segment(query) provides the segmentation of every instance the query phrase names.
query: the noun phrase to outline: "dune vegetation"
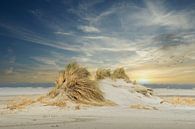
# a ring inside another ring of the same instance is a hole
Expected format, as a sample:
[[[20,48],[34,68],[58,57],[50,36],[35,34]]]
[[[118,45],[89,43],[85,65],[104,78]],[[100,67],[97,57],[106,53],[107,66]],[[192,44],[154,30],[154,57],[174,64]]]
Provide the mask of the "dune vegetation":
[[[103,94],[99,87],[99,85],[98,81],[104,79],[109,78],[113,80],[120,79],[122,79],[129,83],[130,82],[131,82],[129,78],[124,69],[125,68],[116,68],[113,72],[109,69],[99,69],[96,71],[95,80],[93,80],[92,81],[90,72],[84,67],[75,62],[72,62],[65,66],[65,69],[59,72],[59,75],[55,83],[55,85],[49,93],[45,95],[35,98],[23,98],[18,101],[18,100],[10,102],[7,106],[7,108],[12,110],[16,109],[20,109],[32,104],[36,103],[40,103],[46,105],[62,107],[64,107],[71,103],[77,106],[81,104],[86,105],[94,105],[98,106],[105,105],[115,105],[115,103],[105,99]],[[150,94],[151,96],[151,91],[146,88],[142,86],[135,85],[134,89],[137,92],[145,95]]]
[[[20,97],[19,99],[18,97],[16,101],[16,99],[14,100],[9,101],[7,105],[7,108],[11,110],[20,109],[25,108],[27,106],[36,102],[37,101],[31,98],[24,97]]]
[[[162,102],[167,102],[172,104],[175,105],[182,105],[195,106],[195,98],[189,97],[168,97],[164,98],[164,101]]]
[[[17,100],[12,101],[8,103],[7,108],[12,110],[16,109],[20,109],[32,104],[37,103],[41,103],[45,105],[56,106],[63,107],[67,105],[67,103],[83,104],[92,105],[99,105],[97,106],[104,105],[110,105],[114,104],[110,101],[105,99],[101,90],[99,89],[97,81],[95,80],[90,79],[90,73],[86,68],[81,66],[75,62],[68,64],[65,68],[65,70],[59,72],[59,76],[57,80],[56,81],[54,88],[47,94],[36,98],[24,98]]]
[[[149,96],[153,95],[153,90],[149,88],[137,84],[136,81],[134,81],[132,82],[129,77],[126,73],[125,69],[122,67],[118,68],[117,68],[112,71],[110,70],[112,69],[105,69],[101,68],[96,70],[95,78],[96,80],[100,80],[104,79],[109,78],[115,81],[115,80],[120,79],[122,79],[128,83],[132,83],[134,85],[133,88],[135,92],[142,94],[146,96]]]
[[[133,92],[136,92],[145,96],[146,97],[151,97],[153,94],[153,90],[149,88],[143,86],[136,83],[131,82],[129,78],[124,69],[125,68],[116,68],[116,69],[112,71],[109,69],[97,69],[94,80],[90,79],[92,78],[90,72],[84,67],[80,65],[75,62],[65,65],[65,69],[59,72],[59,75],[56,81],[55,85],[51,90],[50,92],[45,95],[40,96],[35,98],[29,98],[25,97],[17,99],[8,103],[7,108],[11,110],[20,109],[27,107],[29,105],[39,103],[46,105],[62,107],[66,107],[67,105],[71,105],[75,106],[75,109],[80,109],[80,105],[90,105],[97,106],[112,105],[116,105],[116,103],[111,101],[104,97],[106,92],[101,89],[99,85],[103,83],[99,82],[103,79],[110,78],[106,81],[111,81],[111,80],[115,81],[111,83],[115,83],[116,79],[121,79],[125,81],[125,82],[121,84],[127,85],[129,85]],[[166,102],[176,105],[180,104],[189,105],[195,105],[195,100],[191,98],[169,98],[171,99],[166,99],[161,103]],[[131,108],[142,109],[153,109],[153,107],[149,107],[145,105],[135,104],[130,106]],[[112,92],[111,89],[107,89],[107,92]]]
[[[148,105],[140,104],[134,104],[130,105],[130,108],[134,109],[138,109],[151,110],[158,110],[156,107]]]
[[[56,82],[56,86],[49,92],[48,96],[52,98],[57,98],[68,99],[75,102],[82,103],[100,103],[105,101],[103,94],[99,88],[97,83],[95,80],[91,80],[89,71],[85,68],[74,62],[67,65],[64,71],[59,74],[59,77],[57,81]]]
[[[97,69],[96,74],[95,76],[96,80],[101,80],[107,78],[111,78],[112,80],[121,79],[125,80],[127,82],[131,82],[129,78],[124,69],[125,68],[120,67],[122,68],[116,68],[115,70],[111,71],[111,69],[101,69],[103,68]]]
[[[97,80],[100,80],[108,78],[112,77],[111,76],[111,70],[109,69],[105,69],[99,68],[101,69],[97,69],[95,76],[96,81]]]
[[[131,81],[130,80],[124,69],[125,68],[120,67],[122,68],[116,68],[113,72],[111,76],[112,79],[114,80],[119,79],[123,79],[127,82]]]

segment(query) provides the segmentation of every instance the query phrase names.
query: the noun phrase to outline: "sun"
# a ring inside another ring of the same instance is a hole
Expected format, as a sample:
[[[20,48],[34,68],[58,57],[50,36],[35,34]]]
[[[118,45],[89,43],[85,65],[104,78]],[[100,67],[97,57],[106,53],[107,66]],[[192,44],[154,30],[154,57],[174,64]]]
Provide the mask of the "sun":
[[[138,82],[142,84],[146,84],[150,83],[150,80],[145,78],[141,78],[143,79],[138,79]]]

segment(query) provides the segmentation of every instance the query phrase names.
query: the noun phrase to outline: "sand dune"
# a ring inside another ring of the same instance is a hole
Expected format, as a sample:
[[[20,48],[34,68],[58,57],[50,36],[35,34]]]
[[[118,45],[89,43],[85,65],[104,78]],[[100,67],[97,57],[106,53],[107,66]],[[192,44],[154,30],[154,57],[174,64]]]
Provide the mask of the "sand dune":
[[[103,93],[105,98],[110,100],[118,104],[114,106],[105,106],[101,107],[93,106],[83,106],[78,109],[71,106],[62,107],[52,106],[45,106],[39,103],[35,103],[22,109],[16,110],[11,111],[5,108],[7,104],[4,102],[14,97],[6,96],[0,97],[1,101],[0,106],[0,129],[35,129],[33,128],[42,129],[48,129],[52,128],[61,129],[104,129],[102,128],[111,129],[130,129],[128,128],[141,129],[194,129],[195,125],[195,108],[188,106],[175,106],[168,104],[160,104],[161,98],[154,96],[145,96],[141,94],[134,91],[133,88],[134,85],[126,82],[122,80],[113,81],[109,79],[105,79],[100,81],[100,88]]]
[[[118,79],[114,80],[107,78],[108,79],[99,80],[98,82],[99,88],[102,92],[104,98],[116,104],[113,105],[101,106],[95,106],[83,104],[74,104],[66,103],[66,106],[61,107],[57,106],[49,106],[39,102],[35,102],[22,108],[15,110],[11,110],[6,108],[6,101],[12,99],[14,96],[0,96],[0,129],[35,129],[33,128],[48,129],[52,128],[61,129],[83,129],[81,128],[90,129],[100,129],[104,128],[109,129],[130,129],[128,128],[138,129],[194,129],[195,125],[195,107],[190,105],[174,105],[170,103],[164,102],[162,104],[163,99],[159,97],[149,94],[143,94],[134,89],[137,87],[147,90],[147,88],[138,84],[134,84],[127,82],[122,79]],[[28,97],[29,98],[36,98],[35,94]]]

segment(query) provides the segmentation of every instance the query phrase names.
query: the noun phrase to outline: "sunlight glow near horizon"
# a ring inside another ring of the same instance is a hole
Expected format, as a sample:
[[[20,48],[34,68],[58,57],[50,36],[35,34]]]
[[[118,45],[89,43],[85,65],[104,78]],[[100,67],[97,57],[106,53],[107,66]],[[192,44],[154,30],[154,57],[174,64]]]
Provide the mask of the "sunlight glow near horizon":
[[[138,83],[144,84],[148,84],[152,82],[150,80],[145,78],[140,78],[142,79],[138,79]]]

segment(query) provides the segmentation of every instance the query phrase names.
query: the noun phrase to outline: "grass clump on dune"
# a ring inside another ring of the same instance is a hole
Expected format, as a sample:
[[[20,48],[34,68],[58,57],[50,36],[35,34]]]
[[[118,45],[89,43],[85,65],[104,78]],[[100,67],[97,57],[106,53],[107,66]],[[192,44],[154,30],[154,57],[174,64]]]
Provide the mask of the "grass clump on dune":
[[[195,106],[195,98],[189,97],[168,97],[163,99],[165,100],[162,102],[167,102],[172,104],[175,105],[182,105]]]
[[[112,73],[110,69],[97,69],[95,77],[96,80],[101,80],[107,78],[111,78],[112,80],[121,79],[125,80],[127,83],[131,82],[131,81],[126,73],[124,68],[122,67],[120,68],[116,68]],[[135,92],[142,94],[146,96],[150,96],[153,95],[153,90],[149,88],[139,85],[136,84],[136,81],[132,82],[133,86],[134,84],[133,88]]]
[[[7,104],[7,108],[11,110],[20,109],[21,109],[36,102],[34,99],[25,97],[19,97],[19,99],[18,97],[16,101],[16,99],[11,101]]]
[[[8,109],[12,110],[17,109],[21,109],[35,103],[40,103],[46,105],[63,107],[67,105],[67,103],[81,104],[96,105],[109,105],[113,103],[104,99],[102,91],[100,90],[96,81],[90,79],[90,75],[89,71],[85,68],[74,62],[75,63],[71,63],[66,66],[64,71],[60,71],[58,79],[56,80],[56,84],[52,90],[46,95],[40,96],[42,97],[32,98],[23,98],[16,101],[14,101],[10,102],[7,106]]]
[[[125,68],[120,67],[122,68],[116,68],[113,72],[111,76],[112,79],[114,80],[119,79],[123,79],[128,82],[130,81],[130,80],[124,69]]]
[[[103,69],[99,68],[101,69],[97,69],[95,77],[96,80],[102,80],[100,79],[110,78],[111,76],[111,70],[109,69]]]
[[[97,80],[101,80],[107,78],[111,78],[113,80],[119,79],[123,79],[127,82],[130,82],[130,80],[123,67],[119,68],[116,68],[113,72],[109,69],[100,69],[102,68],[98,69],[97,70],[95,75],[95,79]]]
[[[142,104],[133,104],[129,106],[131,107],[130,108],[134,109],[138,109],[151,110],[158,110],[156,107]]]
[[[65,69],[64,74],[60,74],[55,87],[50,92],[48,95],[49,97],[54,98],[61,98],[68,99],[75,102],[82,103],[96,103],[103,102],[104,100],[103,94],[95,81],[90,79],[90,74],[87,69],[74,62],[67,65]],[[61,78],[63,77],[65,78],[60,81],[58,80]]]

